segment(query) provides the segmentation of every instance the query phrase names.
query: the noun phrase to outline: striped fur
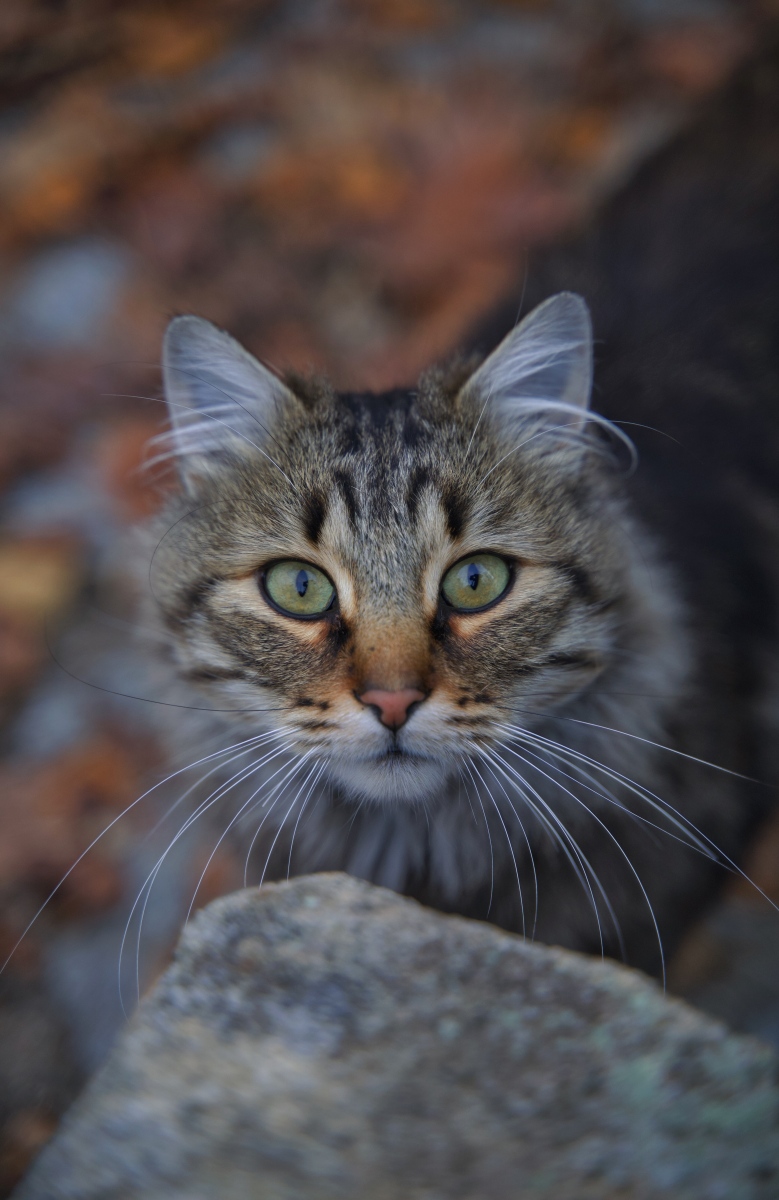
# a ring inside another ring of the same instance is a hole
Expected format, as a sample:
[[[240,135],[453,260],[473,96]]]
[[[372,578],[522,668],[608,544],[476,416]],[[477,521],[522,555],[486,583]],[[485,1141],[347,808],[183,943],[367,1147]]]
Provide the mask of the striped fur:
[[[709,792],[726,796],[713,834],[685,752],[695,753],[687,729],[694,693],[695,642],[661,553],[633,516],[624,495],[627,459],[605,421],[588,412],[592,354],[588,312],[580,298],[562,293],[533,312],[482,365],[428,373],[415,390],[376,395],[336,394],[325,382],[280,380],[209,323],[187,316],[173,322],[166,342],[165,375],[173,428],[153,453],[177,458],[184,486],[156,528],[152,579],[159,623],[174,666],[173,692],[181,702],[206,709],[181,728],[190,758],[206,727],[230,743],[275,729],[283,739],[290,782],[272,784],[275,762],[233,793],[246,808],[246,842],[262,826],[251,853],[265,876],[338,867],[432,903],[579,948],[623,953],[653,970],[659,963],[655,918],[664,933],[678,899],[710,868],[706,838],[739,821],[722,775],[708,781]],[[336,585],[338,604],[319,621],[298,621],[278,613],[264,598],[257,579],[265,563],[290,557],[319,565]],[[456,614],[441,601],[441,578],[454,561],[480,550],[501,554],[513,565],[506,597],[483,613]],[[421,689],[427,696],[395,734],[356,698],[367,686]]]

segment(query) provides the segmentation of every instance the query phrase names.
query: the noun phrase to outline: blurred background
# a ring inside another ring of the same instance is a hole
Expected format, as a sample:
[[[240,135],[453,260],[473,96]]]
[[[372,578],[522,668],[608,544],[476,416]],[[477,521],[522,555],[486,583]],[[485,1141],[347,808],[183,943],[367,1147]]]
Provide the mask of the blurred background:
[[[155,824],[172,793],[157,792],[111,822],[164,773],[158,710],[146,695],[131,618],[126,531],[158,506],[168,481],[142,473],[145,443],[164,426],[157,361],[164,324],[175,312],[194,311],[227,328],[272,366],[325,370],[339,387],[380,388],[413,381],[422,368],[451,353],[485,313],[532,270],[533,253],[575,231],[651,152],[670,138],[754,49],[779,7],[775,0],[183,0],[4,0],[0,6],[0,787],[0,961],[9,954],[47,896],[96,836],[112,826],[71,873],[24,937],[0,980],[0,1197],[7,1194],[90,1072],[101,1062],[123,1018],[116,981],[119,947],[130,907],[161,851]],[[778,918],[737,885],[688,940],[672,967],[671,986],[739,1027],[779,1043],[779,981],[765,958]],[[164,966],[214,840],[212,832],[174,849],[154,884],[140,958],[142,987]],[[197,903],[242,885],[242,869],[223,845],[208,866]],[[779,898],[779,830],[767,831],[748,869]]]

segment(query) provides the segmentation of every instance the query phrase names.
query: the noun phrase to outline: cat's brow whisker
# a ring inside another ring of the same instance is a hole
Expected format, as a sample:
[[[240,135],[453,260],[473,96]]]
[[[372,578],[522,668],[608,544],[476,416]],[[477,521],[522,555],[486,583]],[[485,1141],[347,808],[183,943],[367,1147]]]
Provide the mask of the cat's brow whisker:
[[[166,539],[173,533],[180,524],[204,510],[228,505],[229,501],[217,500],[197,505],[180,516],[167,528],[158,541],[151,556],[147,573],[148,584],[150,593],[158,605],[160,601],[154,590],[152,583],[152,573],[156,557]]]
[[[283,711],[283,707],[275,707],[219,708],[211,706],[189,705],[126,693],[85,679],[77,675],[66,667],[57,657],[49,641],[48,632],[44,629],[44,636],[48,652],[55,665],[65,674],[76,682],[97,691],[123,699],[129,699],[170,708],[192,711],[239,714],[244,713],[266,713]]]
[[[240,409],[253,421],[257,424],[264,434],[276,443],[277,447],[283,449],[278,439],[263,421],[249,408],[236,399],[235,395],[214,383],[212,379],[205,380],[202,376],[191,370],[178,366],[174,369],[178,374],[182,374],[204,385],[213,391],[221,393],[229,403]]]
[[[630,457],[630,471],[635,470],[638,458],[634,443],[620,428],[598,414],[580,410],[576,406],[554,401],[544,401],[534,409],[529,401],[525,406],[529,412],[550,412],[575,414],[576,419],[568,423],[551,426],[535,433],[518,444],[501,457],[479,481],[477,487],[481,486],[486,480],[503,462],[533,441],[542,436],[559,436],[566,429],[576,430],[579,436],[568,435],[572,441],[580,443],[582,423],[591,423],[605,430],[620,440],[628,450]],[[588,447],[592,451],[600,449],[589,442]]]
[[[480,411],[469,440],[464,459],[465,462],[468,457],[479,426],[487,408],[493,395],[493,388],[488,389],[486,398]]]

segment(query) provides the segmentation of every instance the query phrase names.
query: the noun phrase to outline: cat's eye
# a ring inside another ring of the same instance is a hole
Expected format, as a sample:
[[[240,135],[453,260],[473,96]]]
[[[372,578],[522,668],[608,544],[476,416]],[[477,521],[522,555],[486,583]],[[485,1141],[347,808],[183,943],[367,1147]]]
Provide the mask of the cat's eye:
[[[498,600],[507,590],[511,576],[510,568],[506,561],[497,555],[485,552],[476,554],[459,561],[444,575],[441,586],[443,597],[452,608],[464,612],[480,610]]]
[[[286,615],[302,618],[319,616],[330,608],[335,598],[335,588],[326,574],[314,565],[296,560],[284,560],[272,564],[264,573],[262,580],[265,592],[274,606]]]

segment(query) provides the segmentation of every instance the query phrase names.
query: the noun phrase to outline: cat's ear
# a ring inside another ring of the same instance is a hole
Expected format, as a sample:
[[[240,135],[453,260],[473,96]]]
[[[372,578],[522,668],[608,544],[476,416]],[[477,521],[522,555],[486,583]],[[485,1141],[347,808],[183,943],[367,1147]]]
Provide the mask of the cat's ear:
[[[575,293],[564,292],[550,298],[535,309],[508,335],[469,379],[463,390],[481,399],[488,419],[512,431],[542,422],[551,432],[577,434],[585,424],[592,382],[592,332],[589,312],[585,301]]]
[[[163,379],[172,431],[161,439],[166,451],[157,457],[175,457],[183,483],[189,492],[195,492],[198,481],[217,470],[223,458],[255,451],[266,454],[264,447],[270,436],[269,430],[281,406],[297,403],[284,384],[231,337],[203,318],[187,315],[174,318],[167,328],[163,346]]]

